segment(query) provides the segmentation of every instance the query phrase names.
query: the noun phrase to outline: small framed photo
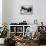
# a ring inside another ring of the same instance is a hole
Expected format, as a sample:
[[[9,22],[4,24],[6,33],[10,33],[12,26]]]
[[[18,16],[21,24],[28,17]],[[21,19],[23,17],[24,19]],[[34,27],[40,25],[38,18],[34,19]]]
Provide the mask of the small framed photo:
[[[32,15],[33,13],[33,6],[31,5],[24,5],[26,6],[21,6],[20,10],[20,14],[27,15]]]

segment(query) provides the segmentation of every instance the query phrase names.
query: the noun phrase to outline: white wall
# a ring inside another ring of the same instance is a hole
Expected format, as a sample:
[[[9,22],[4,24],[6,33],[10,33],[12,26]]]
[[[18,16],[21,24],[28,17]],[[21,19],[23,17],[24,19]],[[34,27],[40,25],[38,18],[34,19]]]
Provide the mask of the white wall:
[[[8,19],[7,14],[7,4],[6,0],[2,0],[2,22],[5,23],[3,22],[8,22],[8,20],[7,17]]]
[[[9,8],[7,9],[7,13],[8,13],[9,18],[10,19],[9,22],[11,23],[11,22],[22,22],[23,20],[29,21],[30,23],[31,19],[33,19],[33,17],[32,17],[33,15],[22,15],[20,14],[20,9],[22,5],[34,5],[32,4],[32,0],[31,1],[30,0],[29,1],[28,0],[24,0],[22,1],[22,0],[19,1],[19,0],[10,0],[10,2],[8,0],[7,3],[9,3],[9,4],[7,4],[7,8]],[[31,19],[28,18],[31,18]],[[8,9],[10,9],[8,10]],[[9,10],[11,10],[9,11]],[[11,12],[9,13],[9,12]],[[11,18],[10,18],[11,17]]]
[[[4,19],[2,19],[8,23],[16,22],[20,22],[24,20],[26,20],[29,24],[30,22],[30,24],[34,22],[34,19],[37,19],[39,25],[42,20],[46,26],[46,0],[4,0],[5,4],[4,2],[4,16],[3,17]],[[33,14],[31,15],[21,15],[20,12],[20,7],[23,5],[32,5],[33,7]],[[6,17],[7,18],[5,18],[5,17]]]
[[[2,27],[2,0],[0,0],[0,27]]]

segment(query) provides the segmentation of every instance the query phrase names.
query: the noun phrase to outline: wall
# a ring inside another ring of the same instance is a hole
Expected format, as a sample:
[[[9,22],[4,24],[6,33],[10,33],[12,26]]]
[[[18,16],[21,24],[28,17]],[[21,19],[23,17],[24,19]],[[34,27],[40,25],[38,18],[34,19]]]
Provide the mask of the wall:
[[[32,6],[32,0],[31,1],[29,0],[30,1],[24,0],[23,1],[22,3],[22,0],[19,1],[19,0],[14,1],[16,0],[9,0],[11,1],[7,1],[7,12],[8,16],[7,14],[10,24],[12,22],[22,22],[24,20],[28,21],[29,23],[31,20],[32,19],[34,18],[30,16],[34,16],[32,15],[21,15],[20,12],[20,7],[23,5],[30,5],[31,4]],[[28,18],[32,18],[30,19]],[[30,3],[29,4],[29,2],[30,2]],[[9,4],[8,5],[8,3],[9,3]],[[8,9],[9,9],[9,10],[8,11]],[[16,21],[14,21],[14,20],[15,20]]]
[[[7,4],[6,0],[2,0],[2,23],[7,22],[8,23],[7,11]]]
[[[0,0],[0,27],[2,27],[2,0]]]
[[[26,20],[29,24],[34,23],[34,19],[37,19],[39,25],[41,21],[43,21],[45,26],[46,24],[45,25],[46,21],[46,0],[4,0],[5,4],[4,2],[4,13],[3,11],[4,15],[3,18],[5,19],[2,19],[8,23],[10,23],[15,22],[13,23],[18,22],[16,23],[21,22],[24,20]],[[21,15],[19,11],[20,11],[20,7],[23,5],[32,5],[33,7],[33,14],[31,15]]]

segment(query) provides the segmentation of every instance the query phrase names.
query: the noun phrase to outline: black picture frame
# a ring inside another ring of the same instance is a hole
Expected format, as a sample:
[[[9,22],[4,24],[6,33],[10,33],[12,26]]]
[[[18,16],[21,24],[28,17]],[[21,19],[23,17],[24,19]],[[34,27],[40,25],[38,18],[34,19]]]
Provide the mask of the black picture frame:
[[[20,10],[20,14],[27,15],[32,15],[33,13],[33,6],[31,5],[24,5],[26,6],[21,6]]]

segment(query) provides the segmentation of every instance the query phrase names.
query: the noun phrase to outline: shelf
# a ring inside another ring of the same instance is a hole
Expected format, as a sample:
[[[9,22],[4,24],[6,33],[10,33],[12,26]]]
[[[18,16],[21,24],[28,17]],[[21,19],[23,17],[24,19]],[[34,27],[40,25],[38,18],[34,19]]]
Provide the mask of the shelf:
[[[9,32],[12,33],[16,33],[14,32]]]
[[[18,33],[24,33],[22,32],[15,32]]]
[[[15,32],[18,33],[24,33],[22,32]],[[14,32],[9,32],[12,33],[16,33]]]
[[[32,26],[30,25],[8,25],[11,26]]]
[[[24,37],[26,32],[27,32],[25,31],[27,27],[30,27],[31,25],[9,25],[9,27],[12,27],[12,28],[10,28],[10,33],[17,33],[19,35],[19,34],[22,34]],[[17,32],[14,32],[14,30]],[[21,30],[20,32],[19,30]],[[11,31],[13,31],[13,32],[11,32]],[[14,28],[14,27],[16,27]],[[13,29],[12,28],[13,28]],[[11,29],[12,29],[12,30]]]

